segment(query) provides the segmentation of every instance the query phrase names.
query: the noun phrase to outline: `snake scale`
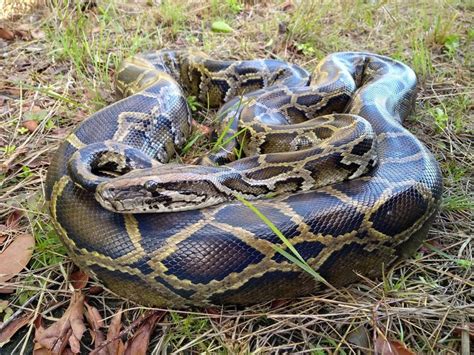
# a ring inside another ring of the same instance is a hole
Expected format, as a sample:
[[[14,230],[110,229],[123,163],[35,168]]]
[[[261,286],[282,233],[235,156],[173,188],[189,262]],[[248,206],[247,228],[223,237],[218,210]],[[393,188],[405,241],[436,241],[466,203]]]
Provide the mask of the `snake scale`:
[[[97,277],[115,293],[142,304],[162,306],[225,304],[245,305],[280,298],[301,297],[321,290],[325,286],[274,249],[275,244],[286,250],[285,245],[254,212],[236,199],[237,194],[248,200],[282,232],[305,261],[335,288],[357,281],[360,274],[369,277],[380,275],[382,269],[413,253],[424,239],[437,211],[442,191],[441,175],[437,162],[420,141],[401,125],[411,111],[416,93],[416,76],[408,66],[390,58],[370,53],[346,52],[331,54],[322,60],[311,75],[300,67],[277,60],[219,61],[188,50],[162,50],[131,57],[117,71],[117,87],[125,98],[97,112],[80,124],[61,144],[52,161],[47,175],[46,192],[54,225],[75,263]],[[190,135],[192,119],[185,95],[192,95],[209,107],[221,107],[217,113],[222,148],[202,158],[199,165],[167,163]],[[235,159],[242,150],[246,158]]]

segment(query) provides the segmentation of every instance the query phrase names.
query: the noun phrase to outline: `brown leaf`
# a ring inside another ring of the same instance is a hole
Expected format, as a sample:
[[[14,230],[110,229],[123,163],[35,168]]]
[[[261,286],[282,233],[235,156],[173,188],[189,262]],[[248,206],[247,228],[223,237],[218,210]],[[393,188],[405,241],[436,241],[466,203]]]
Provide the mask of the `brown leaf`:
[[[380,336],[376,339],[375,344],[374,351],[376,355],[415,355],[415,352],[407,348],[404,344],[399,341],[386,339],[382,336]]]
[[[76,303],[71,309],[70,318],[70,325],[72,330],[72,334],[70,339],[77,340],[78,344],[84,332],[85,332],[86,328],[84,324],[83,318],[84,296],[81,296],[81,301]],[[71,343],[71,348],[76,352],[73,348]],[[78,348],[77,352],[79,352],[79,346]]]
[[[16,37],[15,36],[14,32],[8,29],[1,27],[0,28],[0,38],[3,39],[8,40],[12,40]]]
[[[8,236],[1,234],[7,232],[8,229],[7,229],[5,225],[1,225],[0,223],[0,247],[1,247],[3,243],[7,240]]]
[[[74,334],[71,334],[68,339],[68,340],[72,353],[79,353],[80,351],[80,342]],[[72,333],[74,333],[73,331]]]
[[[90,326],[91,330],[90,329],[92,339],[94,344],[96,348],[105,341],[105,337],[100,329],[104,327],[104,322],[99,312],[96,307],[90,306],[87,302],[85,305],[87,310],[86,314],[86,318]],[[104,349],[103,351],[99,351],[98,354],[107,355],[107,351]]]
[[[8,97],[16,99],[20,97],[21,96],[21,92],[20,88],[16,87],[0,87],[0,95],[8,96]]]
[[[33,350],[33,355],[51,355],[51,352],[40,344],[35,342]],[[44,327],[41,314],[39,314],[35,319],[33,322],[35,328],[35,332],[42,331],[44,331]]]
[[[3,39],[10,41],[16,39],[14,38],[26,39],[31,39],[30,32],[20,28],[19,26],[18,29],[8,29],[4,27],[0,27],[0,38]]]
[[[19,225],[19,221],[20,221],[23,215],[23,212],[19,210],[13,210],[15,211],[11,212],[7,218],[5,226],[10,229],[14,229]]]
[[[70,281],[72,285],[75,290],[79,290],[83,289],[86,285],[89,279],[89,277],[85,272],[81,270],[78,270],[70,274]]]
[[[39,344],[35,344],[33,350],[33,355],[51,355],[51,352],[45,348],[43,347]]]
[[[62,354],[68,344],[73,352],[76,353],[80,352],[80,341],[86,329],[83,319],[84,299],[84,295],[77,293],[75,293],[72,298],[69,307],[61,318],[49,327],[45,329],[41,326],[37,328],[35,336],[35,342],[54,353]]]
[[[107,338],[108,342],[109,341],[116,338],[118,338],[107,345],[107,350],[110,355],[115,355],[120,354],[120,349],[124,350],[124,344],[118,336],[120,332],[121,326],[121,322],[122,310],[120,309],[114,316],[112,319],[108,329]]]
[[[290,0],[285,1],[281,6],[280,4],[282,11],[289,11],[294,9],[294,5],[292,1]]]
[[[91,286],[89,290],[89,294],[92,295],[97,295],[103,292],[104,291],[103,287],[96,285],[95,286]]]
[[[205,125],[199,123],[193,120],[192,122],[192,126],[193,126],[195,130],[205,135],[210,135],[213,131],[213,129]]]
[[[66,137],[69,133],[70,132],[70,128],[66,127],[59,127],[61,128],[57,128],[53,129],[51,134],[57,138],[62,138]]]
[[[85,305],[87,310],[86,316],[90,321],[91,327],[95,330],[97,330],[104,327],[104,322],[99,312],[96,307],[90,306],[86,301]]]
[[[370,344],[369,335],[369,333],[366,328],[362,325],[350,331],[347,335],[347,341],[361,348],[368,349]]]
[[[34,314],[34,312],[30,312],[30,313],[25,314],[9,323],[7,326],[0,331],[0,344],[9,342],[11,338],[17,331],[30,322]]]
[[[38,122],[34,120],[27,120],[22,122],[22,126],[28,129],[29,132],[34,132],[38,126]]]
[[[11,243],[0,255],[0,284],[4,283],[15,276],[25,268],[32,256],[35,240],[31,234],[22,234],[15,237],[15,238]],[[0,285],[0,293],[7,288]]]
[[[145,355],[147,351],[150,337],[158,321],[164,316],[165,312],[157,311],[150,315],[140,327],[136,332],[134,336],[127,344],[125,352],[126,355]]]
[[[470,323],[468,324],[464,324],[460,326],[456,326],[453,333],[458,336],[461,336],[463,332],[468,332],[470,338],[474,340],[474,323]]]

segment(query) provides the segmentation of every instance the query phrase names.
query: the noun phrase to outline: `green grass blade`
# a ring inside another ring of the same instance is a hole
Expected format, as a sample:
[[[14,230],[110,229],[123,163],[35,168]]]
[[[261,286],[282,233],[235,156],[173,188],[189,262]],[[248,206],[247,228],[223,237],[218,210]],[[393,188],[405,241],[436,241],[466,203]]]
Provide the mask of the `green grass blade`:
[[[234,196],[254,213],[273,231],[291,252],[292,254],[289,253],[277,245],[272,245],[275,250],[294,263],[303,270],[328,287],[337,293],[341,292],[335,288],[318,273],[308,264],[294,247],[278,228],[263,214],[250,202],[240,195],[241,194],[234,193]]]

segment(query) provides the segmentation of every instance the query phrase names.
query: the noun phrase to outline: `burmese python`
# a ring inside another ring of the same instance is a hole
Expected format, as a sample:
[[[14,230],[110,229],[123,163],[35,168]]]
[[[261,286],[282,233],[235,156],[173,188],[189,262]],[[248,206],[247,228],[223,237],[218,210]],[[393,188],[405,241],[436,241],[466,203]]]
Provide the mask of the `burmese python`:
[[[322,60],[311,76],[302,68],[277,60],[219,61],[185,51],[160,51],[133,57],[118,68],[117,87],[127,97],[99,111],[83,122],[60,146],[49,168],[46,187],[53,221],[62,241],[77,264],[95,275],[116,293],[140,303],[155,305],[249,304],[273,299],[303,296],[317,291],[322,285],[274,249],[275,244],[285,248],[281,241],[255,213],[235,199],[236,192],[248,200],[284,234],[310,266],[335,287],[357,281],[357,273],[374,277],[397,260],[414,252],[425,236],[438,207],[442,188],[439,167],[429,151],[400,124],[411,110],[415,98],[416,76],[410,68],[400,62],[375,54],[351,52],[332,54]],[[185,142],[191,130],[191,114],[184,93],[195,96],[208,107],[224,106],[219,110],[222,149],[203,158],[200,166],[163,165]],[[248,158],[233,161],[237,150],[245,149]]]

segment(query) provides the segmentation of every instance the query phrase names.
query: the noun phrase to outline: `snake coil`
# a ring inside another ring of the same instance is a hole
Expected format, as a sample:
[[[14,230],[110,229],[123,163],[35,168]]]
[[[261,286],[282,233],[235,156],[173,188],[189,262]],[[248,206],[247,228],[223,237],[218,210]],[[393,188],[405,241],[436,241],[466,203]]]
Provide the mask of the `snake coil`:
[[[410,68],[395,60],[375,54],[354,52],[336,53],[323,58],[311,76],[302,68],[277,60],[220,61],[187,51],[164,50],[132,57],[118,69],[117,86],[125,98],[99,111],[80,124],[59,147],[49,168],[46,189],[53,223],[74,261],[102,281],[117,294],[143,304],[177,306],[219,304],[250,304],[274,299],[299,297],[318,291],[323,285],[274,250],[274,245],[285,246],[254,213],[235,199],[236,192],[249,200],[284,234],[310,266],[336,288],[356,281],[358,273],[371,277],[379,275],[382,269],[413,253],[425,237],[438,208],[442,190],[440,170],[432,155],[416,137],[401,126],[411,109],[416,95],[416,76]],[[211,107],[221,107],[219,113],[222,149],[207,156],[200,165],[165,164],[185,142],[191,131],[191,114],[184,92]],[[243,149],[247,157],[235,161],[235,150]]]

